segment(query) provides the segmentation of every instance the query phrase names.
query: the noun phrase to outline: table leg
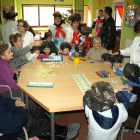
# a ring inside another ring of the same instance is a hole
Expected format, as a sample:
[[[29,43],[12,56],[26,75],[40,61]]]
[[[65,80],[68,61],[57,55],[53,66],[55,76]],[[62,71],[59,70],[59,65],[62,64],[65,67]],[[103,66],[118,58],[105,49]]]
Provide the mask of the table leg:
[[[21,90],[21,101],[24,102],[24,94]]]
[[[55,113],[51,113],[51,140],[55,140]]]
[[[29,98],[26,94],[25,96],[26,100],[26,108],[29,109]]]

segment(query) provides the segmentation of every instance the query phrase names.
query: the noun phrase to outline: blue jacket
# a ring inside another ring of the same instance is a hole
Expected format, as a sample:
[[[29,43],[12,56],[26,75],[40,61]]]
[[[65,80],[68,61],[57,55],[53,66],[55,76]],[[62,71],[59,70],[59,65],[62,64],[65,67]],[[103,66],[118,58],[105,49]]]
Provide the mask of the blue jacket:
[[[0,133],[4,134],[2,135],[4,136],[0,136],[0,140],[13,140],[17,139],[17,138],[20,134],[22,131],[22,127],[25,126],[25,125],[27,121],[27,114],[26,110],[22,107],[16,107],[15,104],[15,100],[14,100],[10,98],[5,98],[1,96],[0,97]]]
[[[112,118],[105,117],[100,114],[96,111],[91,110],[93,111],[92,112],[93,116],[96,121],[100,126],[101,127],[104,129],[109,129],[113,127],[117,120],[119,115],[119,110],[117,106],[115,104],[111,109],[112,114]],[[119,91],[116,95],[116,99],[117,97],[118,102],[123,104],[126,110],[128,110],[129,106],[129,101],[126,97],[122,91]],[[85,108],[86,105],[85,100],[83,97],[83,104]]]
[[[140,78],[139,79],[139,84],[137,83],[132,82],[130,81],[126,81],[126,85],[133,86],[140,87]],[[128,99],[129,100],[130,100],[133,94],[133,93],[127,91],[123,91],[126,96]],[[118,75],[123,76],[123,74],[122,70],[118,69],[117,68],[115,74]]]

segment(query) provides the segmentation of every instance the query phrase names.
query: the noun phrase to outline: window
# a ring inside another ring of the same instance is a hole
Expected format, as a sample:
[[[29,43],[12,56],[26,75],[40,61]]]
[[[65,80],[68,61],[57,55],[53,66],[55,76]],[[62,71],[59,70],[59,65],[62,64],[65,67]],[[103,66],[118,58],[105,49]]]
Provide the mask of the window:
[[[50,25],[54,23],[54,19],[53,14],[55,11],[59,11],[62,15],[65,14],[70,14],[66,11],[69,9],[70,11],[72,8],[71,4],[70,6],[64,6],[64,5],[62,6],[58,5],[60,6],[50,5],[23,5],[23,19],[28,21],[29,25],[35,27],[45,27]]]

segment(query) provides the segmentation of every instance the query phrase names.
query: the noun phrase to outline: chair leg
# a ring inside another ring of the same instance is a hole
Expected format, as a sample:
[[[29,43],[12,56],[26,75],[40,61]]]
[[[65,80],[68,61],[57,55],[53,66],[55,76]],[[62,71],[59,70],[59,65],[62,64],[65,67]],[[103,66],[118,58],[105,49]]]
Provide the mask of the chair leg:
[[[120,140],[123,140],[123,135],[125,127],[122,127],[121,138]]]

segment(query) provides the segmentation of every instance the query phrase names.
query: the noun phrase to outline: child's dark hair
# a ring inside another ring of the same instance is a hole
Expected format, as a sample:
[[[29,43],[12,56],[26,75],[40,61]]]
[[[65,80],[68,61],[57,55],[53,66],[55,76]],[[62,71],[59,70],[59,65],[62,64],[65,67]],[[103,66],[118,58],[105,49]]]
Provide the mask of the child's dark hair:
[[[99,12],[103,12],[102,8],[101,10],[100,8]]]
[[[135,64],[131,64],[127,63],[124,68],[123,71],[124,78],[125,76],[129,81],[139,83],[140,71],[140,70],[139,66]]]
[[[134,32],[138,33],[139,31],[140,33],[140,19],[139,21],[135,23],[134,28]]]
[[[103,55],[102,53],[102,58],[104,61],[108,61],[112,63],[113,63],[113,56],[111,54],[105,53]]]
[[[49,32],[45,32],[44,37],[44,39],[46,39],[51,36],[53,35]]]
[[[51,48],[52,46],[51,42],[49,41],[45,41],[47,40],[43,41],[41,48],[43,49],[47,48]]]
[[[89,27],[81,27],[81,31],[80,29],[81,34],[85,36],[89,36],[90,33],[91,35],[92,29]]]
[[[31,53],[33,53],[37,50],[39,50],[38,46],[33,46],[31,50],[30,49]]]
[[[65,48],[69,48],[67,49],[71,50],[71,45],[67,42],[62,42],[60,46],[60,49],[63,51]]]
[[[113,60],[113,62],[119,63],[123,63],[122,62],[124,58],[122,55],[114,55]]]
[[[99,111],[101,112],[109,109],[113,107],[115,101],[114,92],[114,91],[110,83],[101,81],[99,82],[95,82],[97,83],[92,84],[91,89],[87,90],[84,96],[85,101],[87,105],[90,109],[95,111]]]

